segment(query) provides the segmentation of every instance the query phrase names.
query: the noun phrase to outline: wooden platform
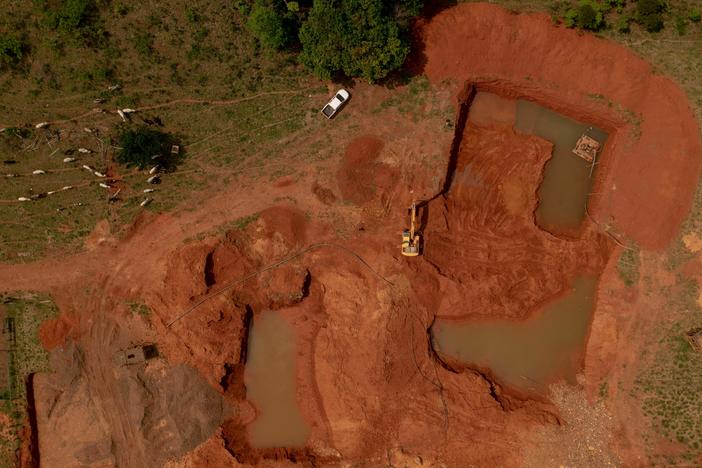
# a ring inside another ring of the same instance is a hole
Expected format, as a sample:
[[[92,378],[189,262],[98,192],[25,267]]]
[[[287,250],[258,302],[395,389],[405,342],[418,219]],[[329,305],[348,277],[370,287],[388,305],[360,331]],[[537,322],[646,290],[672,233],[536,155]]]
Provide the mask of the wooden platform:
[[[574,154],[583,159],[589,163],[593,163],[595,161],[596,157],[601,145],[598,141],[587,135],[583,134],[577,141],[574,149],[572,150]]]

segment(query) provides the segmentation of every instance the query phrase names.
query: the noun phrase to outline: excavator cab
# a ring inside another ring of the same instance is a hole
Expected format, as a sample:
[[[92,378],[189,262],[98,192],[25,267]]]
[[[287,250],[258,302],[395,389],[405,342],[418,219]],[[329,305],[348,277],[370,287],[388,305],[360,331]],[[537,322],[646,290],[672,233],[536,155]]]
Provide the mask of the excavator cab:
[[[411,257],[418,256],[420,252],[421,236],[416,230],[416,204],[414,201],[410,208],[410,229],[403,230],[402,237],[401,251],[402,255]]]

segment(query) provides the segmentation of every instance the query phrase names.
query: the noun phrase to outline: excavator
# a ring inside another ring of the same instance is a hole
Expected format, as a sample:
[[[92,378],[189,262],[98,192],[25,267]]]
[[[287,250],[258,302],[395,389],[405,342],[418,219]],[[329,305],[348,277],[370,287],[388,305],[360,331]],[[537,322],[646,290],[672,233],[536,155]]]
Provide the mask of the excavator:
[[[418,256],[420,252],[421,236],[416,230],[416,217],[417,205],[415,201],[413,201],[409,209],[410,213],[410,229],[403,230],[402,237],[401,252],[403,256],[413,257]]]

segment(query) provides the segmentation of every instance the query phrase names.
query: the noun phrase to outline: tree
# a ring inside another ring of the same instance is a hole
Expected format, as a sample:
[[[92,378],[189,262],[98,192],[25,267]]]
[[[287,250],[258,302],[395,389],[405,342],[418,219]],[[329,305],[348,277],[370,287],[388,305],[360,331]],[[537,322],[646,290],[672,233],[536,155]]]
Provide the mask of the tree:
[[[578,26],[583,29],[591,30],[596,31],[600,29],[603,22],[602,14],[595,10],[595,9],[592,5],[587,3],[582,3],[578,9]]]
[[[300,31],[300,41],[302,45],[301,61],[322,79],[328,79],[335,73],[341,72],[350,77],[359,76],[371,82],[384,78],[391,71],[400,67],[409,53],[409,40],[400,23],[404,16],[418,12],[421,7],[421,2],[414,0],[403,0],[395,2],[385,2],[381,0],[315,0],[307,18]]]
[[[663,14],[666,9],[667,5],[664,0],[639,0],[637,4],[637,21],[650,32],[656,32],[664,28]]]
[[[142,169],[156,164],[168,170],[173,168],[177,165],[178,161],[176,156],[170,154],[172,145],[176,143],[175,139],[169,134],[143,126],[135,129],[126,129],[121,132],[118,139],[121,149],[117,155],[117,161],[128,166],[134,165]]]
[[[607,11],[608,7],[594,2],[591,0],[581,0],[576,8],[572,8],[567,11],[565,15],[564,21],[567,27],[572,28],[576,26],[582,29],[594,31],[599,31],[605,26],[604,15]]]
[[[309,68],[322,79],[330,79],[332,73],[342,70],[343,66],[342,56],[344,48],[344,25],[343,20],[334,4],[334,0],[315,0],[307,19],[300,30],[299,36],[302,47],[300,58],[301,62]]]
[[[253,7],[249,16],[247,23],[248,28],[265,47],[272,49],[281,49],[290,44],[294,40],[294,35],[289,24],[290,20],[273,4],[267,4],[262,1],[258,1]]]

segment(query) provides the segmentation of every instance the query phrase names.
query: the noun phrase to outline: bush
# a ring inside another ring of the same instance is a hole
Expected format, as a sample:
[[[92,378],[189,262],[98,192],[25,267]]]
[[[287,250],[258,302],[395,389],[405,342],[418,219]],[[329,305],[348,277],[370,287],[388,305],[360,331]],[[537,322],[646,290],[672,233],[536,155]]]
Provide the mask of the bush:
[[[590,3],[581,3],[578,9],[578,26],[582,29],[597,31],[601,29],[604,25],[604,20],[602,12],[597,9]]]
[[[702,12],[698,9],[695,8],[691,9],[688,16],[691,22],[699,23],[702,19]]]
[[[0,65],[11,66],[17,64],[23,56],[23,51],[26,47],[24,43],[18,38],[16,36],[7,34],[8,35],[0,35]]]
[[[136,51],[143,56],[148,57],[152,56],[153,48],[153,43],[154,39],[152,34],[148,32],[144,31],[138,31],[132,38],[132,43]]]
[[[414,0],[407,0],[395,2],[385,2],[381,0],[342,0],[338,2],[331,0],[315,0],[307,19],[300,31],[300,39],[303,50],[300,58],[302,62],[322,79],[329,79],[333,74],[341,72],[350,77],[360,76],[370,82],[384,78],[391,71],[400,67],[409,53],[409,42],[404,25],[407,21],[407,15],[414,13],[421,7],[421,2]]]
[[[594,2],[591,0],[581,0],[576,8],[571,8],[566,11],[564,18],[564,24],[569,28],[577,27],[583,29],[593,31],[599,31],[605,27],[604,15],[607,11],[607,7]]]
[[[95,9],[95,5],[92,0],[65,0],[54,3],[50,3],[45,0],[40,0],[36,2],[38,7],[44,11],[45,25],[51,29],[57,29],[66,33],[72,33],[88,24],[91,16]]]
[[[252,9],[247,22],[247,27],[265,47],[272,49],[282,49],[291,43],[294,39],[294,34],[289,24],[290,21],[274,6],[262,4],[264,2],[257,2]]]
[[[667,5],[664,0],[639,0],[637,4],[637,20],[647,31],[652,32],[660,31],[664,27],[663,14],[665,12]]]
[[[629,33],[630,31],[630,27],[631,19],[630,17],[626,15],[622,15],[618,20],[616,26],[617,31],[621,33]]]
[[[42,26],[47,29],[58,31],[64,38],[68,38],[83,46],[95,48],[103,48],[107,46],[107,34],[100,19],[96,0],[34,0],[35,7],[42,15]],[[60,47],[64,44],[55,37],[48,40],[56,42]]]
[[[687,17],[680,15],[676,17],[676,22],[675,22],[678,35],[682,36],[686,34],[687,30],[688,21]]]
[[[143,126],[135,129],[126,129],[122,131],[118,138],[121,149],[117,155],[117,161],[128,166],[136,166],[142,169],[156,164],[157,159],[158,165],[167,170],[174,169],[179,162],[177,158],[170,153],[172,145],[177,144],[176,140],[172,135]],[[155,159],[154,156],[160,156]]]

